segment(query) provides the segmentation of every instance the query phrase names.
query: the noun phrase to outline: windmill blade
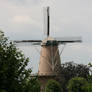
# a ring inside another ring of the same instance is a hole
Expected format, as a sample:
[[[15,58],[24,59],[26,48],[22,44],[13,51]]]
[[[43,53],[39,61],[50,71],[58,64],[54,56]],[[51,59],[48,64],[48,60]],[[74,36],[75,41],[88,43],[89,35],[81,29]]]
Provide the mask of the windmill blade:
[[[44,16],[43,25],[44,35],[47,35],[47,8],[45,6],[43,9],[43,18]]]
[[[44,16],[43,14],[44,18],[44,26],[43,29],[44,27],[43,31],[44,29],[44,34],[48,36],[47,37],[49,36],[50,24],[50,16],[49,11],[49,7],[44,7],[43,11],[44,9]]]
[[[17,40],[13,42],[16,44],[20,44],[31,43],[31,45],[40,45],[42,41],[40,40]]]
[[[61,38],[57,37],[59,38],[55,38],[55,40],[59,41],[57,42],[61,44],[68,43],[81,42],[82,42],[82,41],[81,37],[59,37]]]

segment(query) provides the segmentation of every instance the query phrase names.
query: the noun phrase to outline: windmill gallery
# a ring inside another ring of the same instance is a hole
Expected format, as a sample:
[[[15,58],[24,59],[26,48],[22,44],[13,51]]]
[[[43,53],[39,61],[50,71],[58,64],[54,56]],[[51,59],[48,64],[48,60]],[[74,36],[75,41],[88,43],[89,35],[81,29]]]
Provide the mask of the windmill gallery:
[[[45,25],[45,29],[44,29],[46,33],[47,37],[43,40],[29,40],[15,41],[17,43],[21,43],[30,42],[34,44],[32,45],[41,45],[40,60],[38,72],[38,74],[36,75],[35,74],[31,76],[39,76],[38,77],[38,78],[41,84],[41,90],[43,91],[46,84],[49,79],[53,79],[59,81],[61,80],[59,79],[61,75],[60,72],[61,63],[60,56],[61,51],[59,54],[59,51],[58,46],[62,44],[63,45],[67,44],[68,43],[81,42],[81,38],[79,37],[68,37],[64,38],[66,37],[54,38],[50,37],[50,18],[49,7],[46,7],[44,13],[45,11],[45,22],[44,20]]]

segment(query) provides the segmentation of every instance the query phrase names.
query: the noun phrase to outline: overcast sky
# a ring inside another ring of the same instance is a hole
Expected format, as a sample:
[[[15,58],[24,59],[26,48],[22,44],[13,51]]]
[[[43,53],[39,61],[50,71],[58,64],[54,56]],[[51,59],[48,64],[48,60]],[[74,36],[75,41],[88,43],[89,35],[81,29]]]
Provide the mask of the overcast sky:
[[[6,36],[7,36],[12,40],[31,39],[40,39],[44,38],[43,22],[43,7],[50,6],[51,27],[50,35],[54,37],[77,36],[81,36],[83,40],[83,43],[73,44],[71,44],[67,45],[62,55],[62,62],[67,61],[73,61],[73,60],[77,62],[87,63],[92,61],[92,0],[0,0],[0,29],[4,31]],[[27,47],[29,46],[23,47],[24,46],[20,47],[24,52],[27,55],[25,56],[29,55],[29,57],[32,57],[33,65],[33,67],[37,60],[38,62],[39,60],[39,54],[36,55],[36,58],[34,57],[36,53],[33,49],[32,48],[34,47],[29,47],[31,48]],[[31,55],[32,50],[33,50],[34,54]],[[29,49],[32,49],[30,52],[29,53]],[[36,70],[37,72],[37,69]]]

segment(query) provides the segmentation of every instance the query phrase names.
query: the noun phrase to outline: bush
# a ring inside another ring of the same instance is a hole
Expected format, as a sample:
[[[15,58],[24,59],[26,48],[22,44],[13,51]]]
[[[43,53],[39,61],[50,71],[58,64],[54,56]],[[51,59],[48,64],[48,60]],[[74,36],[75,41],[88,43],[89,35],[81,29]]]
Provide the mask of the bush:
[[[25,92],[40,92],[40,85],[39,81],[35,78],[31,79],[29,82],[28,80],[27,87],[25,88]]]
[[[84,92],[84,91],[83,87],[88,83],[85,78],[79,77],[74,77],[76,78],[72,78],[71,81],[70,79],[67,87],[68,88],[68,92]]]
[[[59,83],[57,81],[53,80],[49,80],[47,83],[46,87],[45,88],[45,92],[62,92],[62,88],[61,88]]]

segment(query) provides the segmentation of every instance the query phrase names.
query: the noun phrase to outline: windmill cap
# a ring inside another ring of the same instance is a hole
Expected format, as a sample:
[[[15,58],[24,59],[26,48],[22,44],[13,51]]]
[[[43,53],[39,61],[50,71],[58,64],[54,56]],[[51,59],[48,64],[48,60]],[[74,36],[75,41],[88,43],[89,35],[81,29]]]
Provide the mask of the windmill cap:
[[[45,46],[54,45],[58,45],[58,43],[54,38],[50,37],[49,37],[45,39],[44,39],[41,44],[41,46]]]

